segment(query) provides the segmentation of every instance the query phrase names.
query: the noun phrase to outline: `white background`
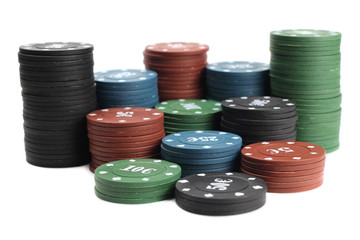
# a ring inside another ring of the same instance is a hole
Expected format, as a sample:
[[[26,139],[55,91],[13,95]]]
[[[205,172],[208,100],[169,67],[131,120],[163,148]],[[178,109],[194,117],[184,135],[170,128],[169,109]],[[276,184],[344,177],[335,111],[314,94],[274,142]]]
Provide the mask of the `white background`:
[[[360,202],[359,195],[359,116],[354,114],[359,111],[358,95],[360,84],[359,73],[359,21],[359,8],[354,6],[356,1],[306,1],[260,1],[218,1],[183,0],[179,1],[121,1],[90,1],[60,1],[10,0],[1,2],[0,24],[1,120],[1,170],[0,239],[170,239],[194,236],[203,239],[225,239],[232,237],[239,239],[325,239],[331,237],[339,239],[359,239],[359,206]],[[87,166],[64,169],[49,169],[32,166],[25,162],[22,122],[22,102],[17,57],[18,47],[23,44],[50,41],[80,41],[95,44],[95,71],[119,68],[142,68],[142,52],[146,44],[171,41],[193,41],[210,45],[209,62],[229,60],[248,60],[269,62],[269,34],[271,30],[305,28],[334,30],[342,32],[342,78],[343,108],[340,150],[328,155],[323,186],[313,191],[293,194],[268,194],[267,204],[257,211],[246,214],[226,217],[208,217],[188,213],[178,208],[173,200],[141,205],[128,205],[114,204],[97,199],[93,192],[94,180]]]

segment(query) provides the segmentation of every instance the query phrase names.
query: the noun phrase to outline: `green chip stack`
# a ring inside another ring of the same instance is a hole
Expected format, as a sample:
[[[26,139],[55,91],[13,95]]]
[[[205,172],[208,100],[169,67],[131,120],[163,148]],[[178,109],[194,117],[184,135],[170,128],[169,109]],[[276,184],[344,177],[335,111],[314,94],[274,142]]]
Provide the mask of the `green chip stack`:
[[[221,103],[212,100],[200,99],[179,99],[177,100],[171,100],[162,102],[156,105],[154,108],[163,112],[164,112],[164,123],[165,133],[170,134],[184,131],[205,130],[220,130],[221,107]]]
[[[340,51],[341,33],[323,30],[308,30],[300,29],[298,30],[284,30],[271,32],[270,37],[271,63],[270,62],[271,95],[285,98],[289,98],[296,102],[299,118],[297,122],[297,141],[310,142],[322,146],[328,152],[335,151],[339,146],[339,135],[341,112],[340,71]]]
[[[95,171],[95,193],[100,199],[116,203],[135,204],[155,202],[167,199],[173,197],[174,193],[174,188],[176,181],[181,177],[181,168],[177,164],[157,159],[129,159],[110,162],[99,166]]]

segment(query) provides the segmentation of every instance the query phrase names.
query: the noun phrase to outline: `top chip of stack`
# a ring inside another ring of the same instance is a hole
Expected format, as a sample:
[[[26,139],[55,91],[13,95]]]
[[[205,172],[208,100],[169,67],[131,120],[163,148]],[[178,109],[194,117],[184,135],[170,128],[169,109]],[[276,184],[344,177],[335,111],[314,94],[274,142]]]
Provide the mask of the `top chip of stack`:
[[[221,103],[215,101],[203,99],[181,99],[177,100],[171,100],[162,102],[156,105],[155,108],[164,112],[165,117],[164,122],[165,130],[167,134],[184,131],[199,130],[218,130],[220,127],[221,107]]]
[[[45,167],[68,167],[82,165],[88,163],[90,159],[86,134],[86,114],[96,109],[96,102],[95,87],[93,75],[93,46],[87,43],[67,42],[51,42],[49,43],[37,43],[20,46],[18,56],[20,64],[20,75],[24,108],[23,108],[26,153],[27,161],[32,164]]]
[[[97,86],[96,90],[98,102],[98,109],[117,107],[154,107],[159,102],[157,82],[157,73],[149,70],[126,69],[124,70],[112,70],[95,73],[95,81]]]
[[[221,126],[222,130],[240,135],[243,139],[244,145],[264,141],[287,140],[295,140],[296,134],[296,121],[298,117],[297,115],[295,103],[288,99],[266,96],[262,96],[258,97],[244,97],[227,99],[222,102],[222,115]]]
[[[261,96],[268,95],[270,92],[269,65],[265,63],[238,61],[232,62],[222,62],[210,64],[206,67],[207,98],[219,101],[230,98],[244,96]]]
[[[296,102],[299,115],[299,119],[297,123],[297,140],[307,142],[315,143],[325,148],[327,152],[335,151],[339,146],[339,133],[341,112],[340,71],[340,50],[341,34],[337,32],[322,30],[301,29],[297,30],[284,30],[271,32],[270,37],[271,62],[270,66],[271,84],[271,91],[272,95],[291,99]]]
[[[144,53],[144,63],[147,69],[152,70],[158,73],[158,82],[160,101],[163,101],[175,99],[198,99],[204,97],[204,70],[207,64],[207,56],[206,54],[209,49],[207,45],[198,43],[178,42],[172,42],[168,43],[159,43],[146,46]]]

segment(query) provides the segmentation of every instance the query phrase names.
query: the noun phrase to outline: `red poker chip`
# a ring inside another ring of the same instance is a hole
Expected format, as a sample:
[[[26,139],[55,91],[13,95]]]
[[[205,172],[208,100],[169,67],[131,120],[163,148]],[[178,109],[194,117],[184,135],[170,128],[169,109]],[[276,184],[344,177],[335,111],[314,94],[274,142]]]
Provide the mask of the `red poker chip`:
[[[326,153],[324,148],[314,144],[304,142],[292,141],[272,141],[268,142],[262,142],[248,145],[243,148],[241,152],[242,156],[243,156],[255,163],[277,163],[293,165],[298,164],[298,165],[305,164],[313,163],[325,158]]]
[[[114,158],[145,158],[145,156],[160,154],[160,147],[157,148],[159,149],[154,150],[139,152],[131,152],[111,153],[102,151],[98,151],[93,149],[90,147],[90,149],[89,149],[91,154],[94,154],[98,156]]]
[[[111,137],[101,136],[90,133],[88,133],[88,136],[90,140],[95,140],[101,142],[108,143],[106,142],[113,143],[134,143],[138,142],[147,141],[154,139],[157,139],[163,136],[164,136],[165,132],[163,129],[162,131],[156,132],[157,133],[147,135],[130,137]]]
[[[112,131],[106,131],[96,130],[93,128],[89,126],[88,127],[88,132],[99,136],[116,137],[132,137],[141,136],[151,134],[161,131],[164,129],[164,126],[159,126],[149,129],[141,131],[135,131],[130,129],[119,131],[115,130],[111,132]]]
[[[148,146],[137,147],[133,148],[127,147],[115,147],[117,148],[111,147],[103,147],[95,145],[94,145],[90,143],[89,148],[92,150],[108,153],[121,154],[130,154],[132,153],[154,151],[158,152],[159,150],[159,146],[161,146],[157,144]]]
[[[121,108],[112,108],[97,110],[87,114],[87,121],[94,125],[107,127],[108,126],[138,126],[156,123],[156,122],[163,121],[164,114],[160,111],[155,109],[150,108],[134,107],[123,107]]]
[[[268,186],[268,192],[277,193],[294,193],[308,191],[315,189],[319,187],[323,184],[323,180],[321,180],[313,184],[305,186],[289,188],[273,188],[275,187],[269,188]]]
[[[203,65],[187,67],[181,66],[174,68],[176,67],[161,67],[153,64],[145,63],[145,65],[146,69],[156,71],[160,76],[164,74],[170,73],[171,74],[179,73],[181,74],[188,73],[197,74],[202,73],[207,65],[207,64],[204,63]]]
[[[115,125],[103,126],[95,125],[90,122],[87,122],[87,126],[90,127],[95,130],[100,131],[111,131],[109,132],[118,131],[126,131],[128,130],[129,132],[134,131],[140,131],[147,130],[151,128],[156,128],[161,126],[164,124],[164,120],[162,119],[159,120],[159,121],[152,124],[149,124],[137,126],[133,126],[119,125],[121,126]]]
[[[92,153],[92,160],[95,160],[105,162],[109,162],[119,160],[126,159],[130,159],[133,157],[129,157],[113,156],[107,156],[97,155],[96,153]],[[160,153],[151,153],[153,154],[144,155],[146,154],[142,155],[141,154],[141,158],[158,158],[160,155]]]
[[[204,54],[209,50],[209,46],[204,44],[189,42],[170,42],[168,43],[159,43],[146,46],[145,51],[149,53],[159,54],[164,55],[193,55]]]
[[[162,144],[161,143],[162,138],[165,137],[165,134],[158,138],[153,139],[146,141],[130,143],[120,143],[104,142],[93,140],[91,140],[91,144],[95,145],[99,147],[109,147],[120,148],[124,148],[128,147],[133,148],[145,146],[158,145]]]
[[[323,176],[324,170],[320,171],[316,173],[310,174],[303,176],[285,177],[277,177],[271,176],[271,177],[254,173],[252,172],[247,171],[241,168],[241,171],[248,174],[258,177],[262,179],[267,182],[280,183],[290,183],[297,182],[306,181],[318,178],[322,176]]]
[[[285,189],[296,188],[303,187],[315,184],[321,181],[323,181],[323,176],[317,178],[305,181],[289,183],[282,183],[266,182],[268,187],[271,188],[276,188]]]
[[[294,171],[281,171],[283,172],[277,171],[271,171],[258,169],[247,166],[245,163],[241,162],[241,168],[245,170],[246,171],[257,174],[272,177],[289,177],[304,176],[314,174],[320,171],[324,170],[324,164],[318,167],[315,167],[308,170]]]
[[[317,162],[309,164],[295,165],[286,165],[269,163],[265,164],[259,163],[255,163],[251,162],[251,159],[247,159],[243,157],[242,156],[241,163],[242,165],[246,165],[246,166],[260,170],[267,171],[279,172],[300,171],[309,170],[314,168],[323,167],[325,166],[325,158]]]
[[[202,54],[190,55],[165,55],[161,53],[152,53],[145,50],[144,52],[143,50],[144,57],[147,58],[155,60],[160,60],[160,61],[164,60],[169,61],[184,61],[196,59],[201,59],[205,60],[207,57],[207,56],[206,52]]]

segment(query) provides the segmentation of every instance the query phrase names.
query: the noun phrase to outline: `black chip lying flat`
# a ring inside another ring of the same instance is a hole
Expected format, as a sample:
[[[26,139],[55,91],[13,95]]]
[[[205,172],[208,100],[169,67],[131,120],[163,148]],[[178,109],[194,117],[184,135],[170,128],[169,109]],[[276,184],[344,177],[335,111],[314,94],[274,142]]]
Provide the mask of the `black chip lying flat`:
[[[210,215],[230,215],[248,212],[255,210],[261,207],[265,204],[267,187],[265,182],[262,179],[246,174],[234,172],[215,172],[213,173],[204,173],[188,176],[179,180],[176,184],[175,191],[176,202],[178,206],[187,211],[199,214]]]

